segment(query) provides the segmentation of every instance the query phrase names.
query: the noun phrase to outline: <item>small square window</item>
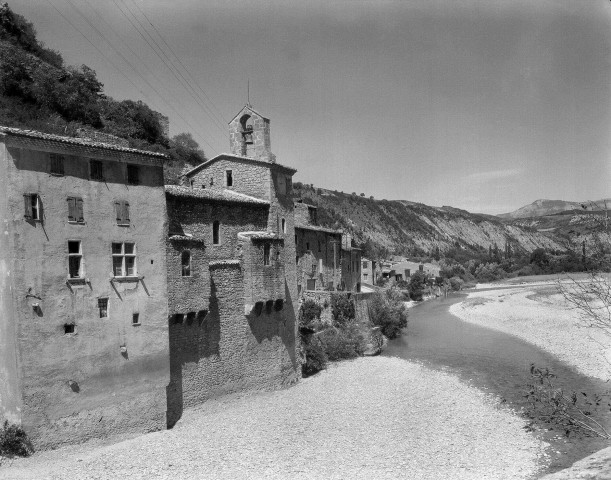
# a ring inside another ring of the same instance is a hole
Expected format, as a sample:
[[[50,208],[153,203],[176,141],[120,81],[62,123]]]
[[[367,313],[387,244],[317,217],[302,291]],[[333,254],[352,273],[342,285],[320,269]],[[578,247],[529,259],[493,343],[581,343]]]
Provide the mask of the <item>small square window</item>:
[[[139,317],[139,313],[133,313],[132,318],[132,324],[135,325],[139,325],[140,323]]]
[[[98,303],[99,317],[102,318],[107,318],[108,316],[108,298],[100,298],[98,299]]]
[[[129,165],[128,163],[127,168],[127,180],[128,184],[134,185],[138,185],[140,183],[139,174],[139,167],[136,165]]]
[[[135,253],[134,252],[134,243],[125,243],[125,250],[124,252],[126,255]]]
[[[50,154],[50,173],[56,175],[64,175],[64,156],[55,154]]]
[[[184,314],[181,314],[179,313],[174,315],[174,323],[177,324],[182,324],[184,320]]]
[[[69,323],[65,324],[64,325],[64,334],[74,334],[75,332],[75,324],[73,323],[67,324]]]

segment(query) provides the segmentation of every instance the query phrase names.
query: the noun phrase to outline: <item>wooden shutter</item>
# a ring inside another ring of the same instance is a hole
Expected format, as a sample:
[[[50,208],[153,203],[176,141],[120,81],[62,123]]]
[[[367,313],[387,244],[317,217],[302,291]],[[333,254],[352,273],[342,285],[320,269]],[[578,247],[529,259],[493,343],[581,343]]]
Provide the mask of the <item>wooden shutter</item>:
[[[115,201],[115,205],[116,219],[117,224],[121,224],[122,222],[122,202],[118,201]]]
[[[130,224],[130,217],[129,206],[129,202],[125,201],[124,203],[123,201],[123,223],[126,224]]]
[[[24,212],[24,217],[27,219],[32,219],[32,195],[30,194],[25,194],[23,195],[24,199],[24,205],[25,209]]]
[[[81,198],[75,198],[75,205],[76,221],[79,222],[84,222],[83,205],[83,199]]]
[[[72,197],[68,197],[67,201],[68,203],[68,220],[71,221],[77,221],[76,202],[76,198]]]

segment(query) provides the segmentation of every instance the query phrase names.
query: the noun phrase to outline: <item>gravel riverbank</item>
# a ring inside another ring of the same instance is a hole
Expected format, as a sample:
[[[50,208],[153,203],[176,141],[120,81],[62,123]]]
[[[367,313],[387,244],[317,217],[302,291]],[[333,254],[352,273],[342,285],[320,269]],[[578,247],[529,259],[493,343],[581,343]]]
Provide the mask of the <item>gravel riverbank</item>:
[[[396,358],[372,357],[331,365],[329,369],[286,390],[222,398],[187,412],[173,430],[152,433],[107,446],[87,445],[38,454],[31,458],[15,460],[11,466],[0,467],[0,478],[7,479],[149,479],[153,478],[210,479],[454,479],[527,479],[535,477],[540,464],[544,462],[546,445],[523,430],[524,421],[496,403],[494,399],[447,374]]]
[[[581,374],[607,381],[611,376],[611,351],[608,339],[598,330],[581,326],[580,318],[577,311],[569,309],[554,285],[537,286],[529,285],[523,287],[485,291],[472,291],[465,301],[450,306],[450,312],[462,320],[517,336],[549,352],[577,369]]]

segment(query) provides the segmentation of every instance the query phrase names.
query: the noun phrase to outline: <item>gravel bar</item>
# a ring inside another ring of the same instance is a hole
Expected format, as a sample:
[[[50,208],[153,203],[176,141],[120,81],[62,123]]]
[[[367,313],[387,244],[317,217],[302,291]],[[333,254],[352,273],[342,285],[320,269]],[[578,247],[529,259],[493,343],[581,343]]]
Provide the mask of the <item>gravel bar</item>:
[[[547,445],[524,431],[524,421],[496,402],[495,398],[463,383],[453,376],[396,358],[370,357],[331,365],[327,370],[288,389],[219,398],[187,412],[172,430],[151,433],[110,445],[88,444],[37,454],[27,459],[18,459],[0,468],[0,478],[7,479],[289,479],[479,479],[534,479],[546,457]]]

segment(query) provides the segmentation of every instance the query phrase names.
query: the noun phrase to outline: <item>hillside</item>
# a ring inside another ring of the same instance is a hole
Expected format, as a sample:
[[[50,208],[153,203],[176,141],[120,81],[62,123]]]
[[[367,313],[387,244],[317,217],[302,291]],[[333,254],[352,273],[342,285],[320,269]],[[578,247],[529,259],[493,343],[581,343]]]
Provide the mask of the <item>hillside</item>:
[[[593,202],[587,201],[579,202],[575,202],[560,200],[551,200],[541,199],[522,207],[512,212],[496,215],[500,218],[507,219],[515,219],[537,217],[556,214],[567,211],[576,210],[594,210],[604,208],[605,199]],[[605,201],[609,202],[609,198]]]
[[[430,255],[438,248],[440,252],[444,252],[456,246],[468,251],[486,251],[495,244],[501,249],[508,241],[515,251],[530,252],[540,247],[554,250],[563,249],[561,242],[553,238],[537,231],[536,227],[509,224],[493,216],[474,214],[452,207],[433,207],[418,203],[403,201],[376,200],[295,183],[294,196],[318,207],[318,219],[321,224],[331,227],[341,228],[351,233],[356,243],[365,247],[366,254],[371,255],[390,253],[409,255]]]

